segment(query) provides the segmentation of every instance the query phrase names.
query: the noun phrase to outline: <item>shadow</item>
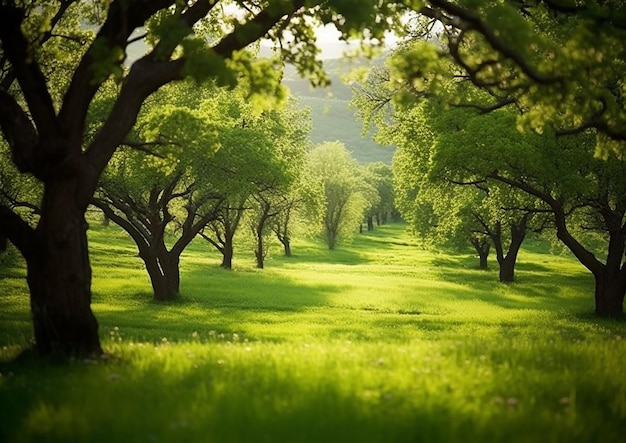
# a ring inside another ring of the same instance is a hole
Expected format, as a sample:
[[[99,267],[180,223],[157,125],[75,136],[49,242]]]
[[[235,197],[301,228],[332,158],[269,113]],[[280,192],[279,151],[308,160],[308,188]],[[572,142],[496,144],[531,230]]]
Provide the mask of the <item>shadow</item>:
[[[164,337],[177,341],[189,341],[194,331],[199,333],[201,339],[210,339],[212,334],[238,334],[248,340],[275,339],[274,334],[252,336],[241,332],[247,327],[253,329],[256,324],[262,325],[291,321],[290,316],[299,315],[311,309],[327,307],[328,297],[344,289],[342,284],[306,284],[285,276],[260,270],[226,270],[219,267],[198,266],[181,273],[181,297],[171,302],[158,302],[153,300],[151,294],[143,292],[120,296],[96,297],[94,310],[101,326],[101,335],[104,340],[114,333],[124,340],[158,342]],[[113,332],[116,327],[118,332]]]

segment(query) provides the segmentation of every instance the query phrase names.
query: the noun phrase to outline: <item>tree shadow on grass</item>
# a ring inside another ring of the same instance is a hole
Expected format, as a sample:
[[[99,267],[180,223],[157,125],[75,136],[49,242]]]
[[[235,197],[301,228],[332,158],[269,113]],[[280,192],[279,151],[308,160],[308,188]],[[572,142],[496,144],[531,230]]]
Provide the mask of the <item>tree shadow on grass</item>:
[[[181,280],[181,297],[173,302],[153,302],[148,294],[129,294],[117,304],[110,298],[111,303],[96,304],[96,313],[105,337],[117,327],[124,339],[157,341],[164,337],[187,341],[195,331],[205,335],[212,331],[218,334],[239,334],[248,323],[264,323],[287,321],[289,315],[327,306],[329,296],[342,290],[342,286],[335,284],[304,284],[286,276],[259,271],[230,271],[219,268],[200,267],[183,273]],[[143,303],[139,297],[144,297]]]
[[[586,304],[592,311],[593,297],[593,277],[585,271],[578,271],[565,274],[561,274],[556,270],[542,264],[523,262],[518,263],[516,267],[516,281],[512,283],[502,283],[498,281],[498,271],[497,264],[492,266],[487,270],[481,270],[475,266],[471,266],[474,258],[465,256],[433,258],[433,267],[435,274],[444,281],[456,284],[468,290],[458,290],[459,299],[475,299],[507,309],[528,309],[553,311],[568,310],[583,310]],[[588,293],[588,300],[582,297]]]

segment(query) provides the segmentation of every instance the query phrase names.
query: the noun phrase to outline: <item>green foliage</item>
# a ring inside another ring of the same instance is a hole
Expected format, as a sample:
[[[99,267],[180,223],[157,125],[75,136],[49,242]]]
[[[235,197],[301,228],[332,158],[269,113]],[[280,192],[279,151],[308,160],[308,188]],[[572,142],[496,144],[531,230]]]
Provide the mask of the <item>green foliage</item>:
[[[372,187],[368,186],[356,163],[344,146],[338,142],[327,142],[316,147],[309,153],[308,174],[323,185],[324,193],[323,224],[321,234],[330,249],[334,249],[341,238],[350,238],[362,219],[367,203],[367,198],[364,191]]]
[[[402,48],[394,53],[392,67],[398,85],[409,85],[415,90],[395,95],[402,101],[411,101],[414,93],[433,94],[447,104],[469,104],[487,109],[513,102],[522,112],[516,117],[519,127],[540,133],[550,130],[579,133],[591,127],[613,142],[599,145],[599,152],[605,155],[610,151],[620,153],[625,137],[623,125],[626,114],[624,106],[623,81],[626,70],[626,54],[623,43],[626,32],[614,19],[624,15],[623,2],[586,2],[584,6],[554,2],[542,2],[526,5],[522,10],[514,3],[497,1],[478,2],[471,0],[451,4],[439,3],[432,7],[443,14],[421,12],[443,25],[428,42],[424,41],[425,34],[417,34]],[[474,84],[479,92],[467,96],[455,86]]]

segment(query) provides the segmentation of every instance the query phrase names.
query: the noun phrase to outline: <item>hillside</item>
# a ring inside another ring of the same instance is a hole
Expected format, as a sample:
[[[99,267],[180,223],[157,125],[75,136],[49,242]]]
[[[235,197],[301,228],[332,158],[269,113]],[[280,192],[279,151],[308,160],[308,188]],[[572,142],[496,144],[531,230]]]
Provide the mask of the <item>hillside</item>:
[[[357,161],[363,164],[380,161],[390,164],[395,150],[392,146],[382,146],[373,140],[371,134],[362,135],[363,129],[362,123],[355,115],[354,110],[349,108],[349,104],[352,97],[352,89],[343,82],[342,77],[353,69],[363,66],[367,61],[350,62],[344,59],[332,59],[324,61],[325,68],[331,80],[331,87],[313,89],[307,80],[300,78],[293,67],[286,68],[283,82],[302,105],[310,108],[313,122],[311,137],[312,142],[316,144],[326,141],[341,141],[352,152]]]
[[[369,134],[362,136],[362,122],[357,119],[353,110],[349,108],[349,103],[352,97],[352,90],[341,78],[354,69],[368,65],[370,61],[363,59],[349,60],[345,58],[333,58],[324,60],[324,67],[331,80],[331,86],[326,88],[312,88],[308,81],[300,77],[293,66],[286,66],[283,80],[283,84],[289,88],[293,96],[299,99],[302,105],[310,107],[313,121],[311,140],[315,145],[327,141],[342,141],[358,162],[364,164],[380,161],[390,164],[395,150],[393,147],[384,147],[375,142]],[[129,47],[129,62],[135,60],[143,55],[146,50],[145,44],[138,42]],[[339,55],[344,48],[336,47],[330,53]],[[268,57],[271,53],[266,48],[262,48],[261,55]]]

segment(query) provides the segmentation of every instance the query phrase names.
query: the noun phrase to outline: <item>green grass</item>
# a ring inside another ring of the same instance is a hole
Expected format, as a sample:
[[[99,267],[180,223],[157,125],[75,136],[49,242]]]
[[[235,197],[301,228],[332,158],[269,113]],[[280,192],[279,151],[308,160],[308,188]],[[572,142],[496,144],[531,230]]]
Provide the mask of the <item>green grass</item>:
[[[152,302],[149,282],[134,247],[116,227],[96,227],[89,233],[94,271],[94,310],[99,321],[103,344],[111,357],[105,360],[79,360],[64,366],[35,360],[9,361],[32,336],[22,268],[2,269],[0,289],[0,441],[15,442],[123,442],[455,442],[516,441],[569,442],[622,441],[626,432],[626,323],[593,318],[593,280],[570,256],[550,255],[540,243],[530,244],[521,252],[515,285],[498,285],[496,265],[486,272],[478,270],[476,257],[423,251],[400,225],[390,225],[360,236],[333,252],[312,241],[296,241],[293,258],[270,256],[265,270],[253,269],[253,255],[238,249],[233,272],[219,269],[219,257],[202,242],[193,243],[182,259],[182,299],[170,304]]]

